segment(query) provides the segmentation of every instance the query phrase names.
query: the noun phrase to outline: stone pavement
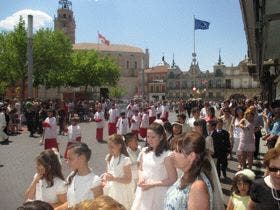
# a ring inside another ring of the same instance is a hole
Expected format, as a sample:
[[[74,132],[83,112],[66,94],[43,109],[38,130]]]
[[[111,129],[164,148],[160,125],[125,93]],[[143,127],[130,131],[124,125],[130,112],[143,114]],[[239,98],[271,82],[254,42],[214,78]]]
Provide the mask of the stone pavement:
[[[43,150],[43,146],[38,145],[41,138],[30,138],[28,132],[24,131],[21,135],[15,136],[11,136],[10,139],[13,142],[8,145],[0,145],[0,164],[4,164],[4,167],[0,167],[0,210],[14,210],[22,204],[24,191],[25,191],[31,182],[35,172],[35,157]],[[81,123],[82,135],[82,141],[88,144],[92,151],[92,157],[90,161],[90,167],[99,175],[105,172],[106,168],[105,157],[108,151],[107,148],[107,144],[101,144],[96,142],[95,137],[95,122],[89,123]],[[225,204],[226,204],[231,191],[230,192],[231,186],[230,181],[225,181],[221,179],[222,185],[225,196]],[[231,179],[235,172],[236,172],[237,164],[236,160],[230,160],[227,174]],[[67,136],[58,136],[60,152],[64,154],[67,141]],[[62,160],[63,172],[66,177],[70,172],[64,160]],[[176,117],[174,113],[170,113],[171,123]],[[257,170],[261,174],[263,170],[262,168],[258,169],[254,165],[254,169]],[[265,153],[265,149],[262,143],[261,151]],[[104,130],[104,134],[107,134],[107,125]],[[260,162],[254,162],[259,166],[260,166]],[[105,141],[107,136],[105,135]]]

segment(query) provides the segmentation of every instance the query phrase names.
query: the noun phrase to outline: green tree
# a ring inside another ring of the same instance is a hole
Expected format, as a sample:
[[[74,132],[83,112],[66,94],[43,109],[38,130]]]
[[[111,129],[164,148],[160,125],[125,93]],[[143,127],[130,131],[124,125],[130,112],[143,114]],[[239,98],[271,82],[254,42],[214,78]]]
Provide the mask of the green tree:
[[[110,98],[119,99],[122,97],[126,94],[126,90],[122,89],[124,88],[118,87],[114,86],[116,87],[110,87],[109,90],[109,94]]]
[[[25,23],[21,16],[19,22],[14,28],[14,31],[5,33],[1,33],[0,38],[0,60],[1,66],[0,70],[1,76],[1,80],[6,82],[9,85],[15,85],[19,80],[21,84],[22,94],[22,98],[24,97],[24,93],[27,76],[27,64],[26,60],[27,46],[27,33],[25,27]]]
[[[42,85],[46,85],[48,87],[58,87],[66,85],[66,78],[67,72],[72,68],[71,66],[72,62],[71,61],[72,45],[69,39],[60,31],[54,31],[50,29],[40,29],[34,36],[33,46],[34,50],[34,86]]]
[[[106,57],[102,58],[94,51],[89,51],[79,50],[74,52],[72,57],[73,67],[72,71],[68,74],[69,81],[69,85],[76,87],[79,86],[85,86],[85,95],[87,94],[87,90],[89,86],[95,87],[99,87],[104,85],[108,86],[112,86],[116,85],[119,78],[119,67],[111,60]]]

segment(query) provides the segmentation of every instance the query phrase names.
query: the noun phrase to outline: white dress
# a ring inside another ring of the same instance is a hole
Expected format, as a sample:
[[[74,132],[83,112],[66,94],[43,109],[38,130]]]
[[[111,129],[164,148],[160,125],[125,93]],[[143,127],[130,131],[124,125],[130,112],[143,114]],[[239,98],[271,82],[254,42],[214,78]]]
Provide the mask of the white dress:
[[[164,200],[166,192],[168,188],[167,186],[157,186],[144,191],[139,187],[137,187],[134,201],[131,210],[162,210],[164,206]],[[139,155],[140,159],[142,155],[142,175],[145,180],[153,180],[157,181],[167,179],[168,177],[164,162],[165,158],[169,156],[170,151],[164,151],[158,158],[152,151],[145,153],[146,148],[144,148]]]
[[[113,181],[108,182],[108,195],[120,203],[125,206],[126,209],[130,209],[133,201],[134,195],[133,181],[132,180],[129,184],[125,184]],[[122,177],[124,174],[124,170],[122,169],[126,166],[131,165],[131,161],[130,158],[123,155],[119,155],[121,156],[115,158],[113,155],[111,159],[107,164],[108,172],[110,173],[115,177]]]
[[[38,183],[36,185],[35,200],[39,200],[44,201],[48,203],[54,204],[59,202],[58,195],[66,194],[67,190],[66,184],[64,181],[57,177],[54,177],[53,180],[53,185],[52,187],[48,187],[47,181],[44,179],[40,179]],[[34,178],[36,175],[35,173],[35,175]]]

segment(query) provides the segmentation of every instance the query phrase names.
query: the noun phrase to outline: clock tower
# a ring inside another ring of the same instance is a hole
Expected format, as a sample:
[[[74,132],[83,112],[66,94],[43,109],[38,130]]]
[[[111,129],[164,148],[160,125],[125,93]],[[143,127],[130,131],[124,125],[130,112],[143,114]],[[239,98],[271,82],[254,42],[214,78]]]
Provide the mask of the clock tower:
[[[59,0],[59,7],[57,11],[57,17],[54,18],[54,29],[63,31],[69,38],[72,44],[75,44],[75,30],[76,26],[75,21],[73,14],[72,7],[72,2],[68,0]]]

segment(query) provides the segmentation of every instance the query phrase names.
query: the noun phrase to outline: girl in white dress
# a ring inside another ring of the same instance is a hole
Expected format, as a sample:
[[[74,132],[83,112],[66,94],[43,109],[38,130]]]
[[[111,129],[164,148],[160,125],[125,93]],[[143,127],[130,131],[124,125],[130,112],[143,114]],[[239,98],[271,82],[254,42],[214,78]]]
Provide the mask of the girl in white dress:
[[[139,156],[139,168],[138,172],[139,178],[138,185],[136,190],[135,199],[133,203],[132,210],[162,210],[164,201],[165,194],[169,186],[175,182],[177,178],[177,173],[170,156],[170,152],[168,149],[168,144],[165,132],[163,126],[159,124],[154,122],[149,127],[147,131],[147,142],[150,145],[142,150]]]
[[[107,182],[108,191],[108,195],[126,207],[126,209],[130,209],[134,197],[132,177],[131,166],[131,161],[127,152],[123,137],[122,135],[114,134],[110,136],[109,135],[108,144],[109,153],[106,157],[107,167],[107,172],[104,176],[104,181]]]
[[[103,194],[100,177],[94,174],[92,170],[88,167],[88,162],[91,156],[91,151],[88,146],[84,143],[75,143],[70,145],[67,152],[67,159],[69,167],[73,170],[70,174],[67,179],[68,190],[67,191],[67,202],[61,206],[55,210],[65,210],[85,200],[93,199]]]
[[[239,163],[238,168],[238,170],[241,170],[241,151],[238,151],[238,148],[240,140],[240,136],[241,128],[238,126],[240,122],[244,115],[243,109],[241,107],[237,107],[235,110],[235,115],[232,119],[232,120],[229,132],[230,133],[230,137],[232,148],[232,152],[236,153],[238,162]]]
[[[40,200],[46,202],[50,204],[54,207],[58,206],[65,202],[66,202],[66,186],[64,181],[64,177],[61,170],[61,166],[57,156],[53,150],[47,149],[40,154],[36,159],[36,169],[37,173],[35,174],[32,182],[29,187],[25,193],[25,200]]]
[[[124,136],[125,138],[125,143],[127,147],[127,151],[131,161],[131,168],[132,174],[133,188],[135,192],[136,188],[138,180],[138,157],[141,150],[140,144],[139,146],[138,143],[138,139],[136,135],[136,134],[130,132]]]

